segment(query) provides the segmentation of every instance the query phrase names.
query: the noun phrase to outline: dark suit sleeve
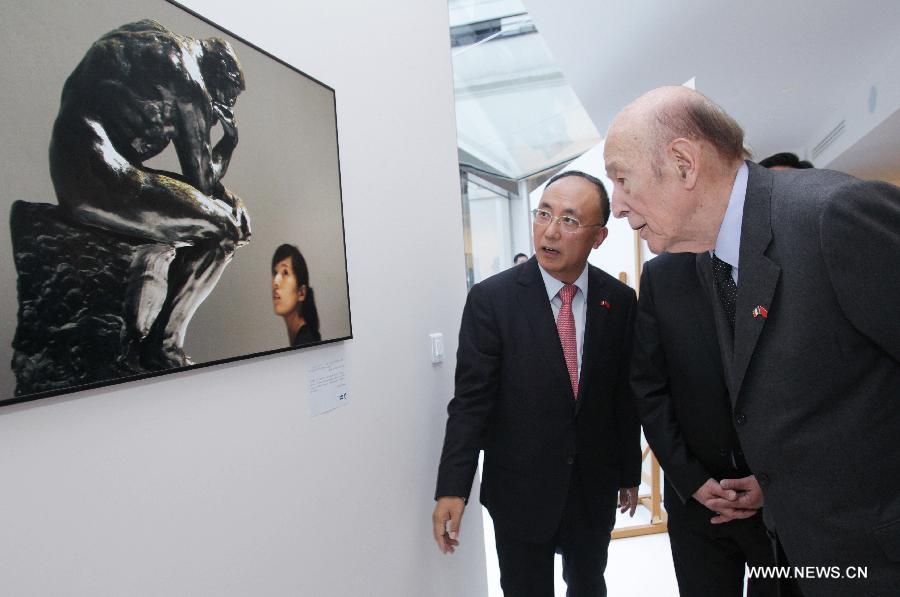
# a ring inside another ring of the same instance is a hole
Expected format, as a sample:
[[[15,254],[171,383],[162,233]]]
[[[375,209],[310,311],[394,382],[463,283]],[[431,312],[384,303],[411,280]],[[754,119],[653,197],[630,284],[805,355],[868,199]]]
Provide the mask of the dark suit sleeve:
[[[487,424],[498,394],[501,359],[501,341],[489,295],[481,285],[475,285],[469,293],[462,318],[457,355],[455,383],[455,395],[448,405],[448,417],[442,454],[439,467],[435,498],[446,496],[458,496],[468,499],[477,465],[478,456]]]
[[[625,334],[625,343],[620,368],[617,374],[615,409],[615,414],[617,421],[617,432],[619,436],[620,458],[619,487],[624,488],[638,487],[641,480],[641,458],[640,425],[629,383],[630,358],[633,340],[636,303],[634,291],[628,288],[628,310]]]
[[[642,276],[631,371],[631,385],[646,438],[670,481],[677,491],[683,502],[687,502],[700,486],[712,476],[693,456],[685,442],[671,400],[666,359],[660,333],[650,280],[651,267],[645,266]]]
[[[900,361],[900,270],[897,263],[900,252],[900,188],[889,184],[859,181],[831,197],[820,217],[820,241],[830,280],[845,315],[859,331],[879,346],[895,360]]]

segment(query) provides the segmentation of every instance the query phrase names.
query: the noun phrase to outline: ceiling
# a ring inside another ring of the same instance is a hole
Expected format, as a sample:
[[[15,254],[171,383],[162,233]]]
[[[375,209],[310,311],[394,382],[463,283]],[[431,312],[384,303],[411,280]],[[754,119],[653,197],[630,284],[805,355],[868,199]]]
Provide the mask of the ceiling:
[[[523,178],[578,155],[596,144],[600,136],[572,89],[568,86],[539,35],[528,34],[466,47],[453,51],[453,66],[456,116],[459,148],[511,179]]]
[[[696,88],[719,103],[745,127],[748,143],[758,159],[779,151],[793,151],[803,156],[841,119],[852,98],[869,93],[874,75],[900,57],[900,3],[896,0],[850,0],[729,3],[713,0],[615,2],[591,0],[523,0],[564,75],[602,135],[617,111],[641,94],[659,85],[678,84],[695,77]],[[878,122],[869,122],[860,137],[871,131],[880,141],[854,143],[850,149],[856,156],[842,156],[844,164],[880,164],[866,171],[882,178],[900,178],[900,117],[890,117],[900,105],[895,94],[886,98],[893,103]],[[892,68],[887,87],[897,90],[900,72]],[[863,151],[876,151],[870,157]]]
[[[601,136],[556,64],[520,0],[449,0],[450,13],[453,77],[460,163],[515,180],[526,178],[567,161],[596,145]]]
[[[900,186],[900,167],[898,167],[898,158],[900,158],[900,110],[896,110],[893,115],[884,121],[849,149],[828,164],[829,168],[851,173],[862,179],[872,179],[883,180],[891,183]]]

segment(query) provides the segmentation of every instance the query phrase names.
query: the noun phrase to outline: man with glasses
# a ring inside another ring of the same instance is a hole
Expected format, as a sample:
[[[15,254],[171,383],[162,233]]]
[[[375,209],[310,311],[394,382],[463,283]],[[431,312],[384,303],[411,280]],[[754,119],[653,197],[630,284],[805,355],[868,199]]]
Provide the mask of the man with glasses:
[[[561,553],[568,596],[606,596],[604,573],[617,500],[623,512],[636,510],[641,458],[639,424],[628,386],[629,355],[636,304],[635,291],[587,262],[588,255],[605,241],[610,210],[608,196],[599,179],[573,170],[550,178],[534,216],[534,257],[521,266],[496,275],[472,287],[462,317],[457,363],[455,396],[449,403],[445,440],[439,468],[433,522],[435,540],[442,552],[452,553],[458,545],[460,522],[473,481],[480,449],[484,451],[484,469],[480,497],[494,521],[502,588],[507,596],[554,596],[554,553]]]

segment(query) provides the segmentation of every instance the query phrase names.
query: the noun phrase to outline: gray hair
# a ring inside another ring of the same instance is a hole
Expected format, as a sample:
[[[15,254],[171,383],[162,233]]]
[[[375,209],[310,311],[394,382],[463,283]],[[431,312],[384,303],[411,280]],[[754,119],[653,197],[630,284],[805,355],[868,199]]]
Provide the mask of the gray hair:
[[[723,160],[732,162],[749,157],[744,147],[744,133],[740,125],[716,103],[699,93],[693,93],[686,97],[670,102],[656,112],[651,141],[655,146],[654,151],[653,170],[657,177],[662,176],[662,148],[669,142],[677,138],[682,138],[709,143]]]

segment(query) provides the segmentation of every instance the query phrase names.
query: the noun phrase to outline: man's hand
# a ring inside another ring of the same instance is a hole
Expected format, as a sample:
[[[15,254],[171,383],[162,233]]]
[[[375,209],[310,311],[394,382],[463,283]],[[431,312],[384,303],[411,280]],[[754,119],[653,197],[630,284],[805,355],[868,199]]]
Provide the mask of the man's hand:
[[[760,486],[754,474],[746,477],[738,479],[723,479],[720,483],[723,488],[738,491],[738,497],[736,501],[741,508],[758,509],[763,507],[764,501],[764,497]]]
[[[733,520],[749,518],[757,514],[758,510],[722,507],[716,512],[718,514],[709,521],[713,524],[721,524],[733,521]]]
[[[715,479],[710,478],[691,496],[704,506],[709,507],[706,503],[710,500],[718,498],[732,502],[738,497],[736,491],[723,488]]]
[[[737,499],[738,493],[732,489],[725,489],[714,478],[709,478],[693,495],[694,499],[704,506],[715,512],[717,516],[710,521],[717,524],[731,520],[732,518],[722,514],[725,509],[724,504],[728,504],[728,513],[732,513],[734,506],[733,502]],[[714,508],[709,504],[715,500],[719,507]]]
[[[454,553],[455,547],[459,545],[458,536],[461,521],[465,507],[465,500],[461,497],[445,496],[439,498],[435,506],[432,517],[434,537],[442,553]]]
[[[630,488],[620,488],[619,493],[619,502],[620,512],[623,513],[630,509],[629,516],[633,518],[638,504],[638,487],[632,487]]]
[[[737,497],[733,500],[724,500],[720,498],[714,498],[708,501],[705,505],[720,515],[710,520],[714,524],[720,524],[735,519],[750,518],[763,506],[764,496],[754,475],[739,479],[723,479],[720,484],[725,491],[732,490],[737,492]]]

